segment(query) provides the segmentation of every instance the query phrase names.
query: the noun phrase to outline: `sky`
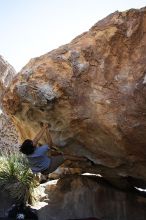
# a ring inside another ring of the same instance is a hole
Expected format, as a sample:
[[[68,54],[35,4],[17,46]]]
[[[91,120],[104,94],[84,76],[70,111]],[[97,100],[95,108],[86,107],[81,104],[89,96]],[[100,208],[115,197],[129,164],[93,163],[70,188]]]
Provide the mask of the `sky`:
[[[122,11],[132,8],[140,8],[146,6],[146,0],[0,0],[0,54],[14,67],[17,72],[21,70],[21,68],[27,64],[30,59],[39,56],[48,52],[64,44],[68,43],[74,38],[80,34],[86,31],[90,28],[99,20],[103,18],[109,14],[117,10]]]

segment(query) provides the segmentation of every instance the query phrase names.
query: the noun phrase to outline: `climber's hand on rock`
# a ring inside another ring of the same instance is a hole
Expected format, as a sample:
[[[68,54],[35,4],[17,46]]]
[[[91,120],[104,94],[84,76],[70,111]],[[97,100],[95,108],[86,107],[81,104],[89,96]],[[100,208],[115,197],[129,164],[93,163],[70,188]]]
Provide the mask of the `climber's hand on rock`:
[[[46,122],[45,124],[44,122],[43,127],[47,129],[48,128],[48,124]]]

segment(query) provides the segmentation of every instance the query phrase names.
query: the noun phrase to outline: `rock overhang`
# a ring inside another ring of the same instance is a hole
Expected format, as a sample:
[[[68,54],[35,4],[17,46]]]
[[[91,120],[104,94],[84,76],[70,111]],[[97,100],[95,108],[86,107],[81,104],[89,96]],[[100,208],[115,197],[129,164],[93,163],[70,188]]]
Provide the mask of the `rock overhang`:
[[[146,62],[146,39],[145,35],[146,21],[146,8],[138,10],[134,9],[123,12],[116,12],[95,24],[88,32],[84,33],[76,38],[70,43],[37,58],[32,59],[15,78],[3,96],[3,107],[7,113],[11,115],[23,138],[32,137],[40,127],[42,122],[47,122],[50,126],[50,130],[53,140],[56,144],[61,146],[64,151],[85,156],[95,163],[94,172],[101,172],[98,168],[103,169],[103,175],[108,178],[108,173],[112,176],[120,177],[131,176],[134,178],[146,179],[145,171],[146,163],[146,142],[145,138],[146,126],[145,88]]]

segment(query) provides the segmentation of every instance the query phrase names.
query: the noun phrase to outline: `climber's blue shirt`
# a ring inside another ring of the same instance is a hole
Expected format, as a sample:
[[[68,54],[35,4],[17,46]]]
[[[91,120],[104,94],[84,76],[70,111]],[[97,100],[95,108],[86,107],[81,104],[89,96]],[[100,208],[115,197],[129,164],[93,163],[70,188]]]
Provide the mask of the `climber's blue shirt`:
[[[30,167],[33,173],[38,173],[46,169],[50,166],[51,159],[49,158],[47,154],[49,149],[50,149],[48,145],[44,145],[40,147],[36,147],[36,148],[33,154],[27,155],[27,156]]]

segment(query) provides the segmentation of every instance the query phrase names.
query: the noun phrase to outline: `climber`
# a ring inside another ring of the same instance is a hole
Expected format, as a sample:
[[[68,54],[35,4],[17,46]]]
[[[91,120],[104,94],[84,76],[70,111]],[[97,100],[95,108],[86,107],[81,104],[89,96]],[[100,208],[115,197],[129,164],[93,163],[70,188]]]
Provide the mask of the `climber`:
[[[60,165],[64,163],[65,160],[82,161],[86,161],[86,158],[82,157],[71,156],[67,154],[65,154],[61,152],[53,151],[54,148],[57,149],[53,145],[52,139],[49,132],[48,125],[47,126],[46,123],[33,140],[27,139],[26,139],[20,147],[20,152],[21,152],[26,155],[27,158],[31,169],[34,174],[40,173],[44,175],[49,175],[47,174],[51,173],[57,169]],[[47,138],[48,140],[48,144],[43,145],[39,147],[37,145],[38,143],[45,131],[46,131]]]

